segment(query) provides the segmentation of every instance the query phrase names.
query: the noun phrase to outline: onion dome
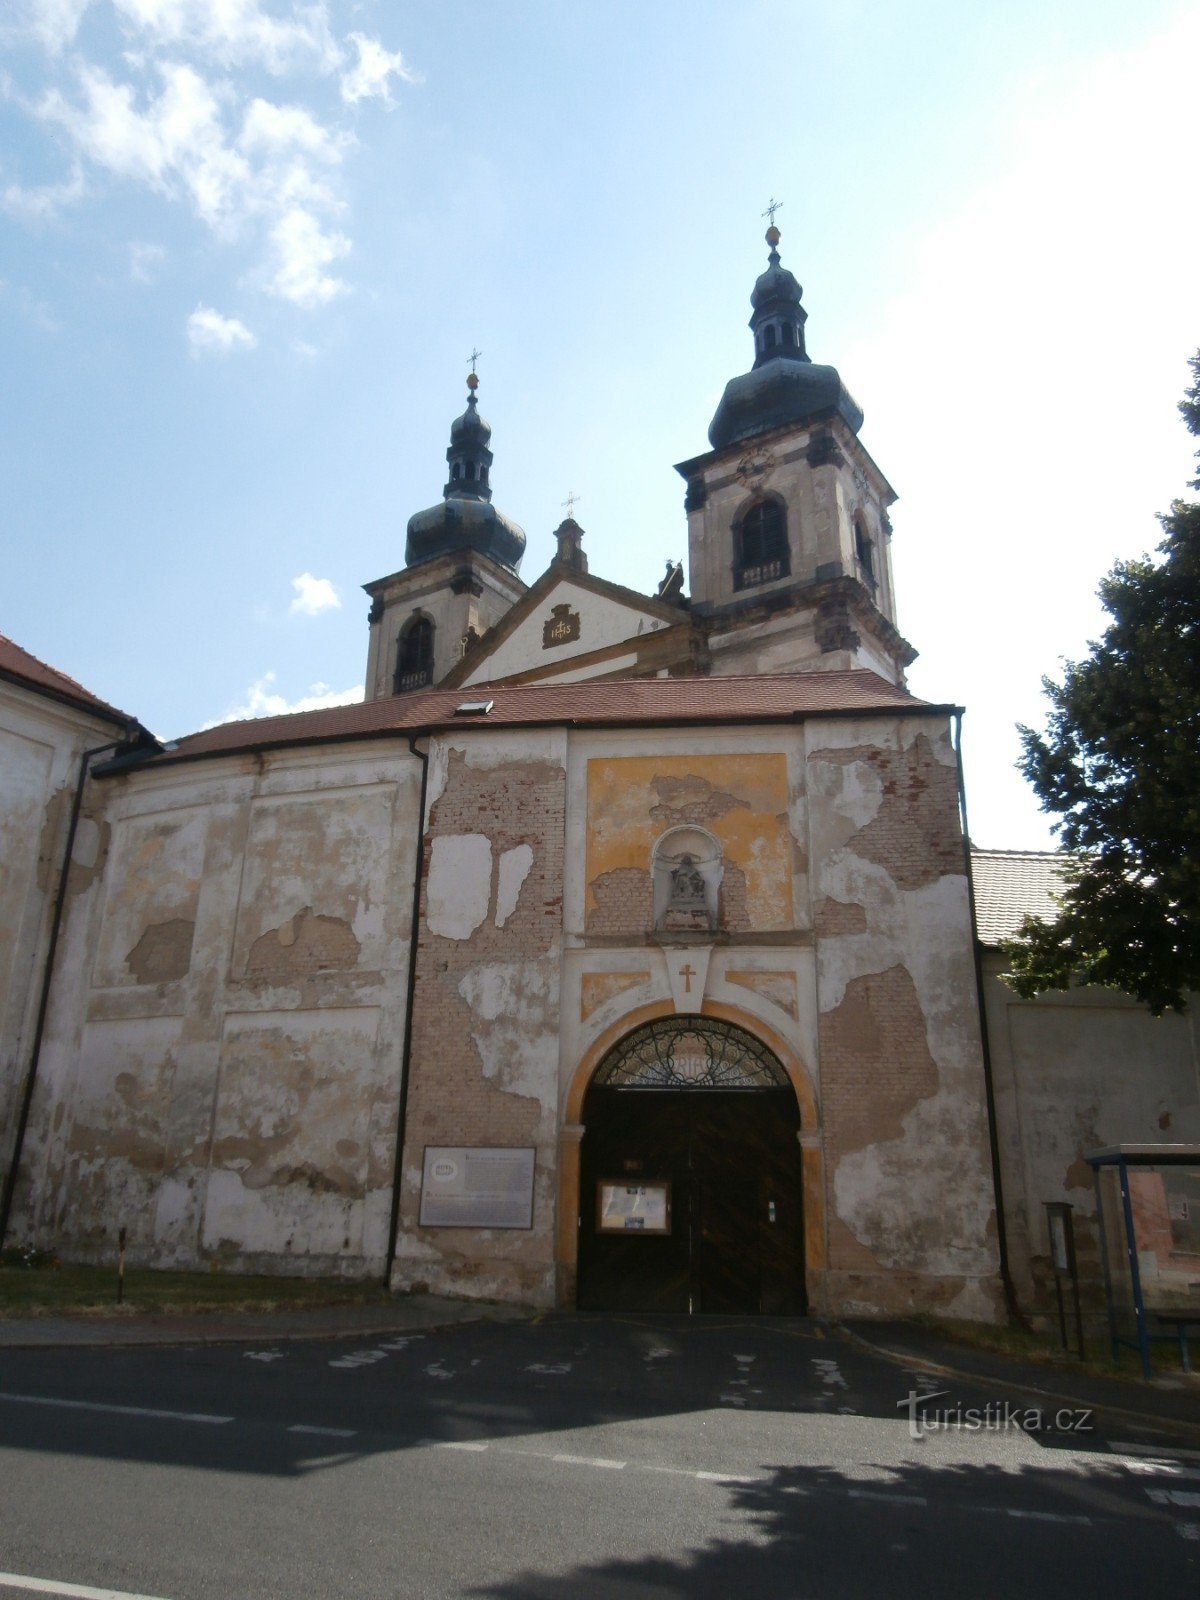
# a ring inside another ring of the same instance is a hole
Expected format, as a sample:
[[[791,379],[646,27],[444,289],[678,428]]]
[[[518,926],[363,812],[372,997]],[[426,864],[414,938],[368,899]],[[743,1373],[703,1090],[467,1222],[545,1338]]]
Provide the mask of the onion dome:
[[[516,572],[524,553],[526,540],[523,530],[491,504],[490,469],[494,458],[490,449],[491,427],[477,410],[478,377],[473,371],[467,378],[469,393],[466,411],[452,422],[446,455],[450,473],[443,491],[443,502],[413,515],[407,524],[406,563],[410,567],[450,552],[473,549]]]
[[[772,223],[765,236],[770,249],[768,269],[756,280],[751,298],[753,314],[749,324],[755,338],[755,360],[752,370],[728,383],[708,431],[712,448],[720,449],[782,426],[801,424],[822,413],[836,411],[857,435],[864,415],[843,384],[835,367],[814,364],[806,353],[804,327],[808,315],[801,303],[802,289],[793,274],[781,265],[778,249],[780,230]]]

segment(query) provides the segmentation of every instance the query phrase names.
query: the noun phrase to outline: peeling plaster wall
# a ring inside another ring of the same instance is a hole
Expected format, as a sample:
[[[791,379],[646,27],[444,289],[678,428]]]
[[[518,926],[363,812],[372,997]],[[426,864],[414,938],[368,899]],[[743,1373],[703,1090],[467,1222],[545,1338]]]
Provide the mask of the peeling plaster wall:
[[[401,1226],[393,1282],[400,1287],[545,1305],[554,1304],[554,1218],[557,1133],[566,733],[480,730],[431,740],[422,932],[414,999],[411,1082],[401,1198]],[[536,1154],[533,1226],[530,1230],[420,1227],[419,1208],[423,1153],[426,1146],[534,1146]]]
[[[807,733],[814,902],[816,906],[821,1068],[830,1205],[828,1308],[845,1314],[923,1311],[985,1320],[998,1314],[997,1260],[982,1058],[971,947],[967,885],[957,804],[957,774],[948,721],[917,717],[809,724]]]
[[[1045,994],[1032,1001],[1022,1000],[1000,980],[1005,961],[995,950],[984,955],[986,1012],[994,1080],[1010,1267],[1021,1305],[1030,1313],[1057,1316],[1044,1209],[1046,1201],[1071,1202],[1085,1309],[1096,1319],[1103,1314],[1103,1284],[1096,1228],[1092,1174],[1084,1159],[1092,1150],[1119,1143],[1200,1143],[1200,1061],[1197,1050],[1195,1012],[1200,996],[1192,997],[1188,1015],[1154,1018],[1144,1006],[1117,992],[1091,988]]]
[[[29,1068],[59,873],[65,848],[74,789],[83,752],[113,740],[119,731],[111,724],[13,684],[0,681],[0,1182],[7,1173],[12,1156],[20,1105]],[[86,831],[76,837],[76,855],[83,855],[95,841]]]
[[[187,1267],[214,1260],[242,1270],[381,1273],[386,1250],[400,1078],[419,767],[402,742],[144,769],[90,786],[91,823],[103,846],[92,871],[74,870],[29,1140],[28,1177],[18,1194],[23,1234],[82,1260],[110,1255],[118,1227],[128,1227],[135,1260]]]

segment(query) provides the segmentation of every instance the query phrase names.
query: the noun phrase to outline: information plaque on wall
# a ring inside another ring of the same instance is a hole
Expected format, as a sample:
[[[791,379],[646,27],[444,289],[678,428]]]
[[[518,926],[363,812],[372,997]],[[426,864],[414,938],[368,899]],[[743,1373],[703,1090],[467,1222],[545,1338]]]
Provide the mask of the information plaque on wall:
[[[637,1232],[649,1234],[668,1234],[671,1230],[669,1181],[632,1184],[600,1181],[597,1186],[597,1227],[600,1232]]]
[[[461,1227],[531,1229],[536,1149],[531,1147],[425,1147],[419,1223],[423,1227]]]

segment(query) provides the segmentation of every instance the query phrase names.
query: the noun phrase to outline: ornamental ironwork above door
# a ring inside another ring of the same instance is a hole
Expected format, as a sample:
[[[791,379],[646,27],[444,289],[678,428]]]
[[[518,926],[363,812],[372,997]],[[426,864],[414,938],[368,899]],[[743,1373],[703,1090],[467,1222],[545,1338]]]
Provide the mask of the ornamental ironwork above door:
[[[686,1016],[652,1021],[635,1030],[606,1056],[592,1080],[592,1086],[625,1090],[774,1089],[790,1087],[786,1072],[772,1052],[745,1030],[717,1020]]]

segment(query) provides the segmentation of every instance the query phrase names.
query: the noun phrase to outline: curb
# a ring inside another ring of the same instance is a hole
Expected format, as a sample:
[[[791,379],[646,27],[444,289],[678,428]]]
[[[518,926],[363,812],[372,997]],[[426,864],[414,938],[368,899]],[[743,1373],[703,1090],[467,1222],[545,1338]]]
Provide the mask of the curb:
[[[1080,1405],[1080,1395],[1044,1388],[1016,1380],[970,1372],[876,1344],[842,1324],[836,1324],[837,1330],[843,1338],[863,1351],[910,1370],[935,1376],[955,1379],[965,1384],[990,1385],[1074,1407]],[[1178,1433],[1194,1440],[1200,1433],[1200,1423],[1177,1420],[1154,1413],[1099,1402],[1093,1408],[1097,1413],[1142,1425],[1150,1424],[1165,1431]]]
[[[56,1339],[0,1338],[0,1354],[7,1350],[79,1349],[83,1350],[116,1349],[142,1350],[156,1348],[204,1347],[257,1342],[310,1342],[358,1337],[365,1339],[444,1331],[449,1328],[487,1321],[519,1321],[527,1319],[520,1316],[494,1318],[485,1310],[476,1314],[445,1318],[425,1323],[399,1323],[360,1328],[294,1329],[274,1330],[264,1327],[224,1331],[170,1331],[144,1338],[101,1337],[81,1339],[64,1336]]]

